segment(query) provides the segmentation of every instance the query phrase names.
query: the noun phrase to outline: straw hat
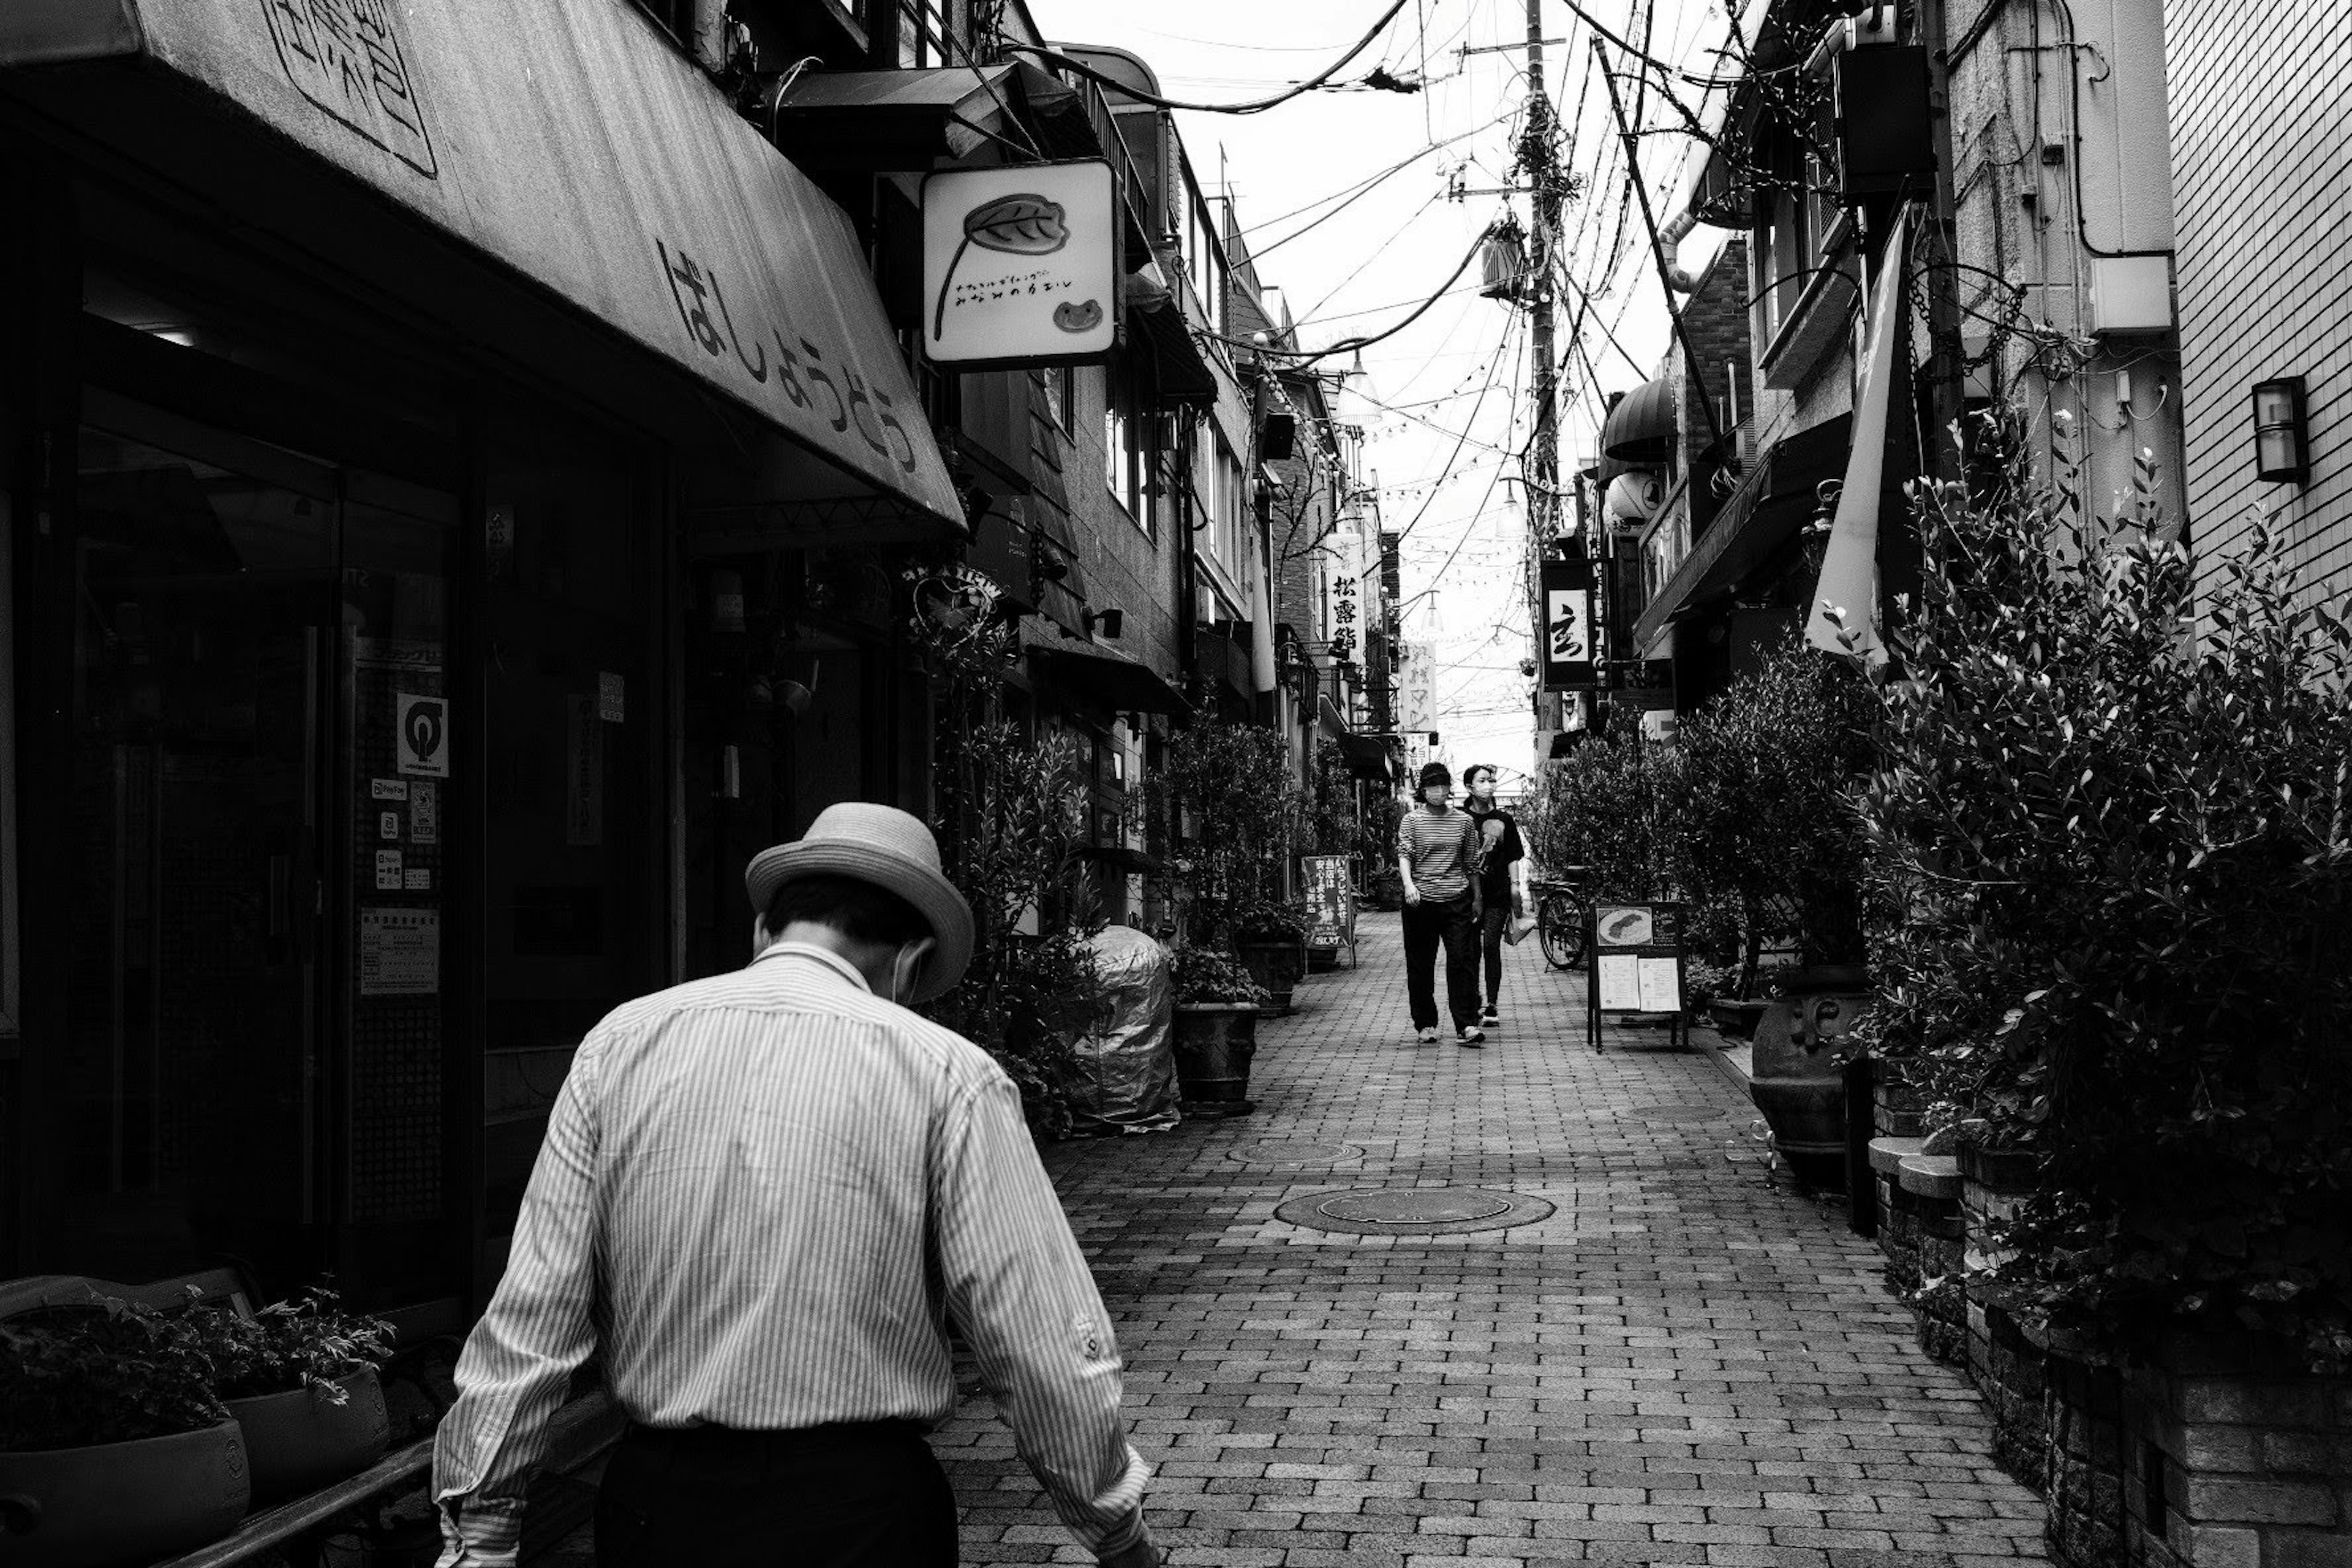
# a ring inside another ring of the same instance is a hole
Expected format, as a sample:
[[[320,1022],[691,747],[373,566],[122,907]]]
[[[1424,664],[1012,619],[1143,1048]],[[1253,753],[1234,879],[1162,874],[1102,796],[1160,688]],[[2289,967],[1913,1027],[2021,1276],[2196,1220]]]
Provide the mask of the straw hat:
[[[843,876],[880,887],[902,898],[921,915],[937,940],[937,951],[924,964],[913,1001],[929,1001],[946,993],[961,980],[970,962],[974,942],[973,918],[965,899],[942,874],[937,843],[929,828],[917,817],[893,807],[866,802],[841,802],[825,807],[799,841],[774,846],[755,856],[746,867],[743,880],[754,908],[765,910],[779,887],[790,879],[822,875]]]

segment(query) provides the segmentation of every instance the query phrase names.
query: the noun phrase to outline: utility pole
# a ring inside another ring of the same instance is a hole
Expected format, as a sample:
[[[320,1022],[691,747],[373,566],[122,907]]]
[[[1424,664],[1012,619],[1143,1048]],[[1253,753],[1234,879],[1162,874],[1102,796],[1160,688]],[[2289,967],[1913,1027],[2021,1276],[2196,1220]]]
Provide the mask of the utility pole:
[[[1539,559],[1542,546],[1558,537],[1559,504],[1558,420],[1552,242],[1559,230],[1563,195],[1558,166],[1558,140],[1547,89],[1539,0],[1526,0],[1527,112],[1518,161],[1533,184],[1534,222],[1530,250],[1531,348],[1535,363],[1536,416],[1528,516]]]

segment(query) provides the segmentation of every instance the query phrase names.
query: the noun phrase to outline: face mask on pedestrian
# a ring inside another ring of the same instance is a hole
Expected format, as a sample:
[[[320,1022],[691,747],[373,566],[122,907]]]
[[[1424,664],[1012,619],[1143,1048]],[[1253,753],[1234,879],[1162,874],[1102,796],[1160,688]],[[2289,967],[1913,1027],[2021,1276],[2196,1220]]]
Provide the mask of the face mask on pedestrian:
[[[1450,795],[1450,787],[1443,784],[1431,784],[1423,789],[1423,798],[1427,805],[1433,807],[1442,807],[1447,804]]]
[[[1495,777],[1490,773],[1480,773],[1468,781],[1467,786],[1471,795],[1482,802],[1491,803],[1495,791]]]
[[[899,948],[892,962],[890,1000],[903,1005],[910,1005],[920,984],[924,968],[936,946],[935,939],[925,937]]]

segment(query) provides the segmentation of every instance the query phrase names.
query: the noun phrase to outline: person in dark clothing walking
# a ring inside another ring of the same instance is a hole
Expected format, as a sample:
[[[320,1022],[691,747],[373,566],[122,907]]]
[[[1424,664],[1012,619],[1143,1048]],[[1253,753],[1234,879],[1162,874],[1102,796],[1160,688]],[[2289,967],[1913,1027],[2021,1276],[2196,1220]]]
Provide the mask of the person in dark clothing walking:
[[[1475,1048],[1484,1043],[1479,1019],[1476,932],[1483,908],[1475,871],[1478,840],[1471,817],[1449,805],[1453,776],[1443,763],[1430,763],[1420,773],[1421,803],[1406,814],[1398,825],[1397,846],[1406,905],[1402,920],[1412,1021],[1422,1044],[1434,1043],[1438,1037],[1434,982],[1434,959],[1441,942],[1446,952],[1447,1005],[1461,1045]]]
[[[1470,795],[1464,808],[1479,831],[1477,873],[1482,906],[1478,925],[1479,943],[1484,959],[1485,999],[1481,1023],[1486,1026],[1497,1024],[1503,943],[1525,903],[1515,882],[1525,859],[1525,845],[1513,815],[1494,801],[1497,770],[1489,764],[1476,764],[1465,770],[1463,782]]]

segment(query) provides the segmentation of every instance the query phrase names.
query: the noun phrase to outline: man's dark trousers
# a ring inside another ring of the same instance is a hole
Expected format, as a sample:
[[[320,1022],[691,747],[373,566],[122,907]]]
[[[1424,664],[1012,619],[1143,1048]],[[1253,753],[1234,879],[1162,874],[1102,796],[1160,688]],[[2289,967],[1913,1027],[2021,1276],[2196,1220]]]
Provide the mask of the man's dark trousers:
[[[1402,917],[1409,1001],[1413,1028],[1433,1027],[1439,1023],[1434,991],[1434,959],[1441,942],[1446,953],[1447,1005],[1457,1031],[1476,1025],[1480,1016],[1477,930],[1472,894],[1467,892],[1442,903],[1424,899],[1418,904],[1407,904]]]
[[[632,1426],[614,1451],[601,1481],[594,1548],[600,1568],[953,1568],[959,1560],[958,1517],[951,1488],[919,1427],[910,1423],[882,1423],[764,1434],[704,1426],[670,1431]]]

